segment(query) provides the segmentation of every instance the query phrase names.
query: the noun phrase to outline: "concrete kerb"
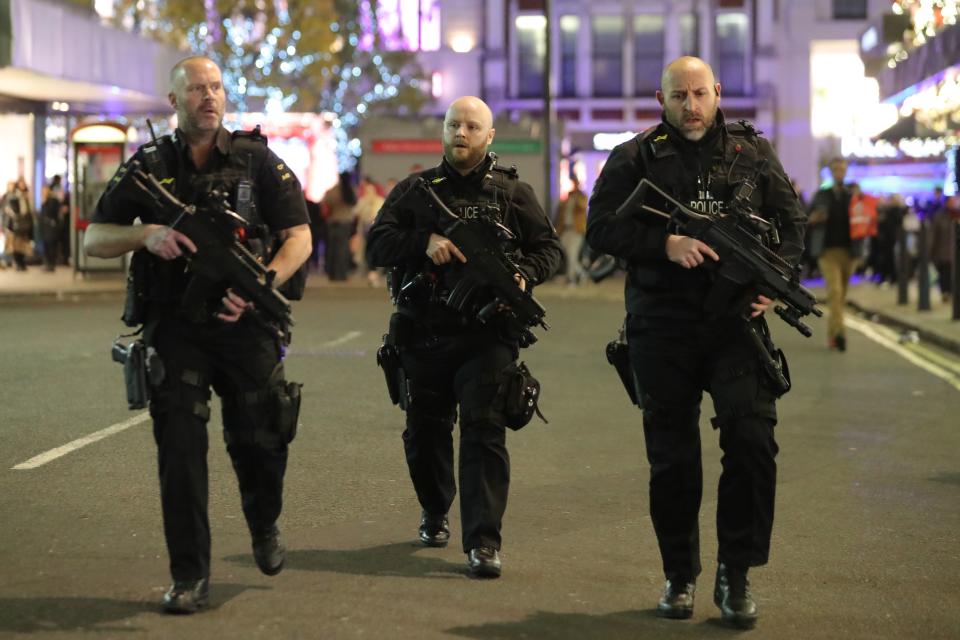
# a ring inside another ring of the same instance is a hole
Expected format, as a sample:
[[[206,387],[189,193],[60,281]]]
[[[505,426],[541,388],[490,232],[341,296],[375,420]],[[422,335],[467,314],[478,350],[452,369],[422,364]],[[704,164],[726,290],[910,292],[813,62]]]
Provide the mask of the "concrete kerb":
[[[901,331],[908,331],[915,332],[920,339],[956,354],[960,354],[960,341],[952,338],[929,330],[891,314],[869,308],[855,301],[847,300],[847,306],[872,319],[875,318],[882,323],[893,327]]]

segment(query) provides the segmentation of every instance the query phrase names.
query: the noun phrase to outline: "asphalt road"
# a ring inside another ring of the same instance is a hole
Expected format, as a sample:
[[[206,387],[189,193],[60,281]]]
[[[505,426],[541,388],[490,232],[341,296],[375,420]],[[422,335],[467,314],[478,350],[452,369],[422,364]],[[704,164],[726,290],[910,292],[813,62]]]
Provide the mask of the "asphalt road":
[[[390,309],[383,290],[315,289],[296,308],[297,325],[288,364],[289,377],[305,383],[301,430],[292,448],[281,527],[289,550],[287,568],[274,579],[260,575],[252,561],[234,477],[220,439],[211,436],[212,609],[192,617],[161,615],[157,604],[168,582],[156,477],[155,449],[146,420],[31,469],[13,469],[48,451],[141,415],[126,409],[119,366],[109,361],[109,345],[121,328],[118,298],[4,304],[0,315],[0,637],[190,638],[723,638],[738,633],[721,626],[711,596],[716,547],[713,527],[719,455],[708,398],[704,407],[705,496],[701,524],[705,568],[692,621],[663,621],[651,613],[663,583],[647,507],[647,473],[638,411],[630,405],[602,351],[622,320],[622,301],[613,289],[574,293],[546,288],[541,293],[553,329],[522,356],[543,384],[542,408],[549,420],[508,435],[514,481],[504,526],[503,577],[495,581],[470,580],[459,545],[429,550],[414,543],[419,512],[401,453],[402,413],[388,402],[375,355]],[[758,638],[960,638],[960,427],[960,392],[948,383],[854,331],[845,355],[826,351],[819,336],[808,341],[774,317],[775,336],[789,355],[795,388],[780,404],[778,509],[770,565],[750,572],[762,619],[750,636]]]

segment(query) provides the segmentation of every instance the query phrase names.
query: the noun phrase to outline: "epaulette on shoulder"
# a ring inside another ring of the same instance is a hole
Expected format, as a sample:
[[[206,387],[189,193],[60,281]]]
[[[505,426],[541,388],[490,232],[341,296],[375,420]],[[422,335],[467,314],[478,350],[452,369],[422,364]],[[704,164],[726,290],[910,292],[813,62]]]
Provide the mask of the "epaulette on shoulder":
[[[415,175],[421,177],[432,185],[436,185],[444,182],[446,179],[439,165],[425,169],[425,170],[411,174],[411,177]]]
[[[726,129],[729,134],[744,137],[759,137],[763,132],[755,128],[753,124],[744,119],[741,119],[736,122],[726,124]]]
[[[660,128],[659,124],[648,127],[638,135],[638,142],[642,143],[642,142],[646,141],[652,137],[655,132]],[[656,137],[651,141],[656,142],[662,141],[666,139],[666,134],[664,133]]]
[[[260,125],[256,125],[253,130],[248,131],[246,130],[236,130],[231,133],[231,137],[235,140],[240,139],[252,142],[259,142],[265,145],[267,144],[267,138],[262,134]]]
[[[508,166],[497,163],[495,163],[491,166],[490,170],[502,173],[508,178],[518,178],[518,169],[516,165],[512,165]]]

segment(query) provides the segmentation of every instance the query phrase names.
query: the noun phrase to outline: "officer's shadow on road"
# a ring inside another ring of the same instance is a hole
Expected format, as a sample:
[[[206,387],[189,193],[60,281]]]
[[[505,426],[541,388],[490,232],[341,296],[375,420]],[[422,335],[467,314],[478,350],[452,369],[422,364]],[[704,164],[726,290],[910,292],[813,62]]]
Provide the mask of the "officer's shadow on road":
[[[107,632],[111,631],[124,632],[138,631],[138,627],[123,622],[144,613],[163,615],[159,600],[153,601],[136,601],[89,597],[52,597],[26,598],[0,598],[0,635],[6,632],[27,633],[41,633],[82,631]],[[248,589],[260,589],[264,587],[215,583],[211,587],[210,610],[215,610]]]
[[[446,579],[461,577],[468,574],[465,562],[455,564],[440,558],[418,555],[417,552],[427,551],[422,545],[406,542],[402,542],[357,549],[335,550],[320,549],[288,550],[284,570],[320,571],[383,577],[437,578]],[[225,560],[245,565],[254,566],[250,554],[227,556]]]
[[[448,629],[447,633],[461,637],[488,640],[514,640],[534,638],[549,638],[553,640],[581,640],[585,638],[603,638],[607,640],[628,639],[633,640],[644,637],[665,638],[729,638],[739,632],[721,624],[719,617],[696,621],[684,621],[668,620],[658,617],[653,609],[645,610],[623,611],[599,615],[540,611],[520,621],[508,622],[496,622]]]

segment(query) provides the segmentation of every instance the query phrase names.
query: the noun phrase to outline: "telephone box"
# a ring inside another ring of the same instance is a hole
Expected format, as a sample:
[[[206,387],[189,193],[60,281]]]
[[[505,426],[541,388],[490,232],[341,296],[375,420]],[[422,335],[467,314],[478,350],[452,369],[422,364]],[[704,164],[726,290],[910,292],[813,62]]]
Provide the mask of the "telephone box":
[[[114,174],[124,161],[127,138],[127,127],[116,123],[95,123],[78,127],[71,132],[70,140],[73,147],[74,169],[73,174],[75,183],[71,194],[72,248],[75,272],[98,272],[121,271],[125,269],[126,256],[108,259],[87,256],[83,250],[83,236],[92,219],[98,201]]]

